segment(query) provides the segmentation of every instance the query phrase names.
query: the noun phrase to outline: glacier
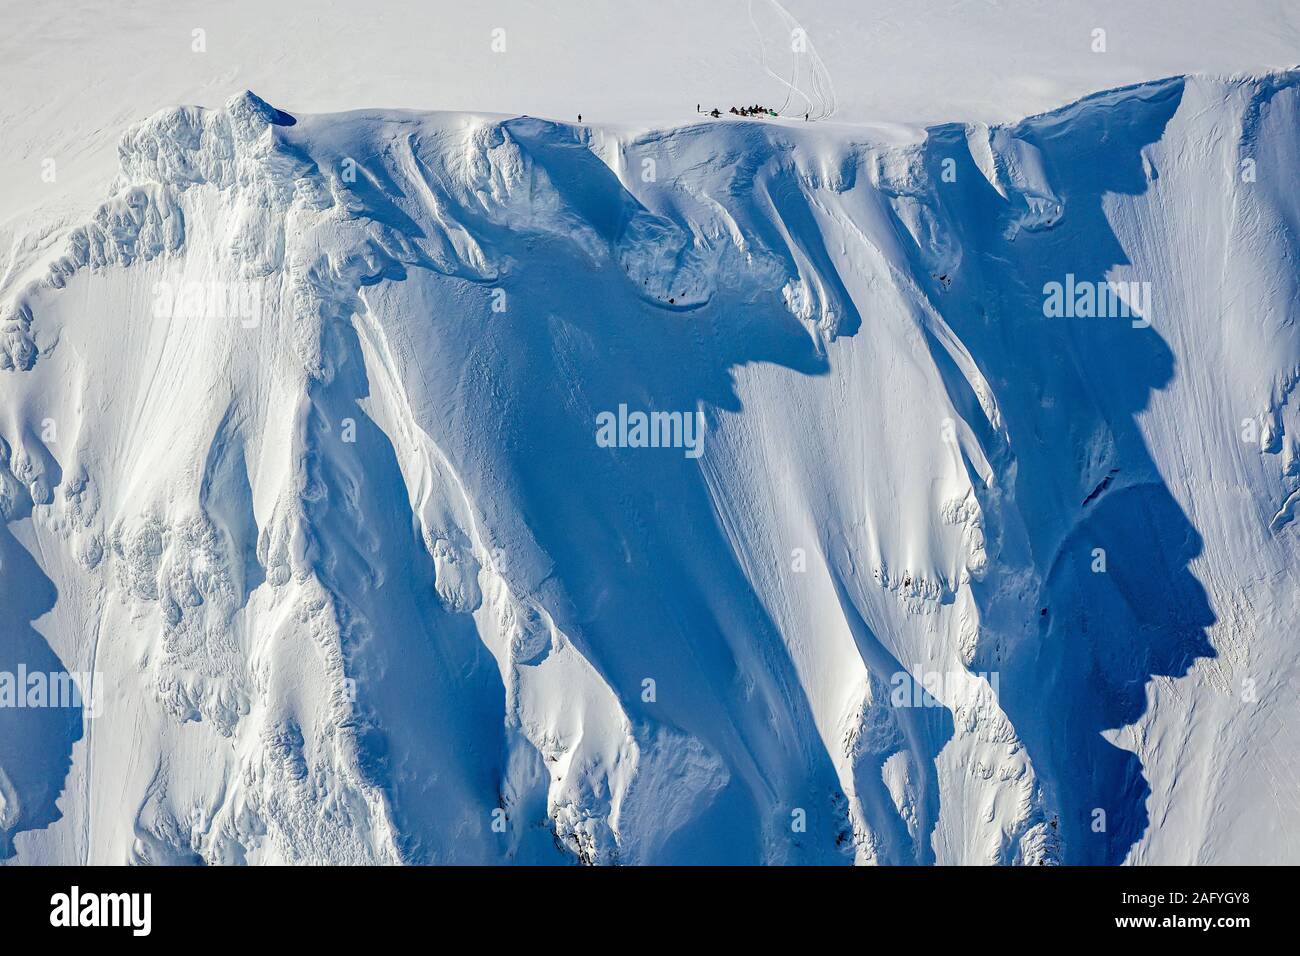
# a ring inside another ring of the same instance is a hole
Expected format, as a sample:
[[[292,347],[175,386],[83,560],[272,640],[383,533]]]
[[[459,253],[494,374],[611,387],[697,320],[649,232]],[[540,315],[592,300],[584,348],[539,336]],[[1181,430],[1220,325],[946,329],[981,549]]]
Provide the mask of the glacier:
[[[389,110],[304,114],[244,92],[219,109],[166,108],[121,137],[118,176],[90,220],[14,252],[0,294],[0,670],[78,674],[81,708],[0,707],[0,858],[43,863],[1090,864],[1296,862],[1297,605],[1297,251],[1300,71],[1178,76],[1108,91],[1012,124],[942,123],[925,128],[732,121],[650,129],[486,114]],[[702,422],[701,450],[597,439],[601,419],[629,411]]]

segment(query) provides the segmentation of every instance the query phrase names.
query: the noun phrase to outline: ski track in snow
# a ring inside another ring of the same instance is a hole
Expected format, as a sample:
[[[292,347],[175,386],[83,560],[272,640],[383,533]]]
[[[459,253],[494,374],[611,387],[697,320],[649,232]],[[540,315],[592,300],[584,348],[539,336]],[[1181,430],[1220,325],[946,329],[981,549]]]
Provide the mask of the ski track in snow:
[[[834,88],[829,72],[812,42],[798,22],[777,0],[762,0],[781,20],[785,36],[791,47],[791,60],[789,78],[775,71],[769,63],[764,33],[754,16],[754,0],[747,0],[747,13],[759,43],[759,57],[765,72],[788,90],[786,99],[777,110],[778,116],[801,118],[806,112],[809,120],[825,120],[833,116],[836,111]],[[807,83],[811,90],[806,91],[798,85],[801,64],[809,63]],[[795,31],[802,31],[807,50],[795,51]],[[805,110],[790,109],[790,95],[797,95],[805,105]]]

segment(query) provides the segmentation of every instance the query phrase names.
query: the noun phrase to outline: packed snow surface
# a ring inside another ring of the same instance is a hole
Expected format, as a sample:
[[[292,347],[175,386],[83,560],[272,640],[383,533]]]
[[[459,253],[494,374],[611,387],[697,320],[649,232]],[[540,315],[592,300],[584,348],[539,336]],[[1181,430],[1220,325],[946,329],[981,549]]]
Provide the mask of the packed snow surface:
[[[856,36],[922,36],[943,9],[874,3],[820,33],[796,80],[757,53],[773,92],[743,96],[749,59],[697,96],[672,54],[636,88],[677,76],[687,115],[661,123],[666,101],[586,80],[636,66],[555,24],[543,3],[464,14],[454,27],[488,37],[500,18],[512,49],[561,74],[549,83],[495,78],[447,34],[419,30],[416,8],[359,19],[353,5],[273,30],[274,5],[222,5],[207,42],[285,44],[284,62],[189,78],[206,93],[264,70],[269,81],[202,106],[151,103],[125,127],[59,127],[59,106],[185,99],[146,85],[165,57],[41,98],[36,74],[4,106],[32,178],[47,147],[60,159],[49,197],[5,189],[7,255],[0,291],[0,857],[21,863],[1280,863],[1300,860],[1297,662],[1300,484],[1298,274],[1300,71],[1130,77],[1138,62],[1189,68],[1169,29],[1141,54],[1116,55],[1110,90],[1065,68],[1037,87],[993,77],[936,106],[837,72]],[[772,26],[772,50],[805,21],[792,3],[591,8],[593,36],[642,30],[648,44],[687,32],[682,59]],[[794,85],[823,120],[696,117],[694,105],[779,101]],[[73,675],[76,707],[5,698],[5,675]],[[311,45],[285,39],[290,29],[360,34],[328,83]],[[416,43],[443,44],[414,88],[363,39],[382,27],[394,63],[414,63]],[[567,119],[485,112],[330,108],[468,100]],[[1069,31],[1075,14],[1025,3],[1023,45],[1043,22]],[[86,13],[47,56],[66,65],[95,20]],[[1294,37],[1295,11],[1256,3],[1271,36]],[[1243,68],[1249,31],[1236,31],[1209,66]],[[966,35],[960,45],[975,77],[1000,73]],[[362,105],[343,80],[380,69]],[[142,13],[138,42],[157,46],[159,23]],[[560,44],[589,42],[582,72]],[[54,28],[25,14],[19,37]],[[98,178],[111,133],[116,171]],[[1129,4],[1092,10],[1120,22]]]

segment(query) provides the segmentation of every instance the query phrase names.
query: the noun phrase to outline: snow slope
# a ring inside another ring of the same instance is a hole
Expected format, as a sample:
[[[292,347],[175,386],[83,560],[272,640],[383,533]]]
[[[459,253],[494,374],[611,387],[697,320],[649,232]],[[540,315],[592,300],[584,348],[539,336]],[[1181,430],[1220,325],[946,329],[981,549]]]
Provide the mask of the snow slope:
[[[473,113],[286,113],[247,93],[217,109],[167,108],[125,132],[110,194],[82,225],[17,244],[0,290],[0,666],[94,674],[94,713],[0,707],[0,853],[20,862],[1174,863],[1296,861],[1296,506],[1297,248],[1300,73],[1152,80],[1008,125],[938,124],[918,133],[887,127],[726,120],[658,130]],[[601,446],[597,422],[620,409],[703,415],[703,450]],[[1137,314],[1047,316],[1048,287],[1131,281]]]

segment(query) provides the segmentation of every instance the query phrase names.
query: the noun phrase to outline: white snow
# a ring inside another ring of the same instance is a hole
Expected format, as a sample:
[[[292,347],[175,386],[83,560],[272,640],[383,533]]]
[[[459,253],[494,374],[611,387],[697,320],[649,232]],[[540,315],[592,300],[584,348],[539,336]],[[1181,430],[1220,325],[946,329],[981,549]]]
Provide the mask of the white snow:
[[[93,675],[95,711],[0,707],[0,856],[20,862],[1153,863],[1293,862],[1299,857],[1296,745],[1297,460],[1299,71],[1295,7],[1261,2],[1188,12],[1188,4],[581,4],[302,6],[238,3],[53,13],[27,6],[4,37],[0,233],[8,252],[0,289],[0,667]],[[600,415],[624,409],[705,421],[702,452],[595,440]],[[1045,289],[1066,279],[1095,305],[1123,283],[1125,314],[1049,313]],[[785,104],[782,119],[699,118],[696,105]],[[806,30],[810,49],[786,64],[792,30]]]

